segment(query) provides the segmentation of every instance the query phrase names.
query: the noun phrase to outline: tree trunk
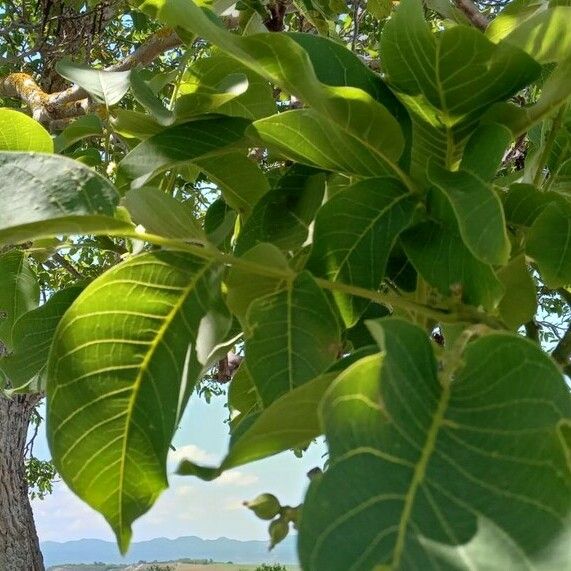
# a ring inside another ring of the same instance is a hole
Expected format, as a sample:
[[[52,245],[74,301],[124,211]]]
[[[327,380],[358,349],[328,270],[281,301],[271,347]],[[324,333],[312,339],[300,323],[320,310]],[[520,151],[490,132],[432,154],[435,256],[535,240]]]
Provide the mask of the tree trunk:
[[[28,426],[33,409],[40,399],[40,394],[17,395],[10,399],[0,394],[0,571],[44,571],[44,566],[28,494],[24,465]]]

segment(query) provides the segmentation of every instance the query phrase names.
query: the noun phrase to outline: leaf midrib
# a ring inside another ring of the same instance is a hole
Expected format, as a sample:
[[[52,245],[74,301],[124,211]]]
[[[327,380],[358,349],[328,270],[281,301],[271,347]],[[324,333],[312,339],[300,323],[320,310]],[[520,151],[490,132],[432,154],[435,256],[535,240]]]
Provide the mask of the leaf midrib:
[[[141,364],[133,386],[131,397],[128,404],[123,439],[123,443],[120,460],[119,487],[117,491],[118,495],[119,534],[122,534],[124,526],[124,517],[123,494],[125,478],[125,467],[127,455],[127,445],[129,438],[132,417],[142,380],[147,367],[155,353],[160,341],[161,341],[190,294],[194,290],[197,283],[211,267],[214,263],[210,262],[203,267],[196,275],[194,275],[187,286],[181,294],[177,302],[165,317]]]

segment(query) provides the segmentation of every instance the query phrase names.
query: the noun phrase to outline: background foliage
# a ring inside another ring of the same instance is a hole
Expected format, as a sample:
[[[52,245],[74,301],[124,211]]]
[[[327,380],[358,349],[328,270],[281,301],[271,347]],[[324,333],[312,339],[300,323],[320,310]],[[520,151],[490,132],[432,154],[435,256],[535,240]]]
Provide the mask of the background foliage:
[[[268,523],[272,546],[297,527],[300,562],[304,569],[563,569],[569,564],[571,399],[565,377],[571,372],[571,145],[568,100],[571,95],[571,5],[563,1],[474,6],[471,2],[283,2],[195,3],[189,0],[145,0],[128,4],[62,4],[59,18],[41,21],[43,44],[32,46],[27,26],[41,25],[24,2],[17,16],[1,10],[2,25],[14,27],[3,55],[7,73],[12,60],[25,61],[30,75],[10,74],[1,79],[6,108],[0,110],[0,175],[3,179],[0,242],[8,248],[0,257],[0,338],[10,353],[0,361],[6,391],[46,391],[48,435],[56,468],[69,487],[107,518],[123,551],[128,548],[133,521],[148,511],[167,484],[166,457],[174,431],[192,393],[213,394],[229,381],[231,446],[220,467],[181,462],[179,473],[212,480],[228,469],[291,448],[302,449],[323,433],[330,453],[325,467],[314,473],[302,506],[283,506],[269,494],[248,505]],[[65,35],[73,46],[96,14],[101,16],[74,61],[61,58],[62,46],[50,43],[55,27],[74,21],[85,27]],[[63,77],[76,85],[62,92],[55,86]]]

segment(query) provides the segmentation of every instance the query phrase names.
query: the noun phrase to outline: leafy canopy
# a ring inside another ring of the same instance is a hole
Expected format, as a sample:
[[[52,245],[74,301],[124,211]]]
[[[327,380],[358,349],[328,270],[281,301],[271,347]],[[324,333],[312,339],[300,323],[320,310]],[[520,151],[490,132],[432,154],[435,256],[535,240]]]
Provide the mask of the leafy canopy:
[[[223,392],[213,379],[229,381],[230,447],[219,467],[182,461],[178,473],[211,481],[228,469],[290,449],[301,450],[322,434],[330,452],[324,471],[313,474],[301,509],[277,504],[269,517],[272,546],[297,526],[300,565],[310,571],[449,569],[567,569],[571,536],[571,397],[563,374],[571,374],[571,131],[571,48],[567,40],[571,10],[565,3],[510,4],[483,33],[459,11],[440,3],[407,0],[396,5],[370,1],[366,8],[316,0],[299,3],[286,15],[275,12],[282,3],[238,3],[238,23],[217,17],[229,7],[222,3],[197,4],[189,0],[145,0],[131,4],[132,21],[175,26],[184,47],[147,68],[106,72],[65,60],[56,65],[60,74],[88,91],[94,113],[71,122],[54,140],[40,124],[14,109],[0,109],[0,166],[3,206],[0,218],[0,338],[10,351],[0,362],[6,391],[46,390],[48,402],[48,437],[56,468],[70,488],[109,521],[122,551],[128,550],[133,522],[147,512],[168,484],[165,458],[188,400],[204,390]],[[39,306],[39,281],[56,252],[78,278],[63,289],[54,281],[47,301]],[[241,355],[237,373],[229,364],[228,350]],[[87,273],[86,255],[96,272]]]

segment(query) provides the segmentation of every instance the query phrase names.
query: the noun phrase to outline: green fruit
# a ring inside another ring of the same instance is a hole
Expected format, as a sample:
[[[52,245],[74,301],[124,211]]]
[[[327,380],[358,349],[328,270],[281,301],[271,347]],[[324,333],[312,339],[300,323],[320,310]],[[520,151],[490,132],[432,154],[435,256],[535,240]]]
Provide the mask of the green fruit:
[[[281,506],[278,499],[273,494],[265,493],[260,495],[250,502],[244,502],[244,505],[253,511],[258,518],[265,520],[270,520],[280,513]]]
[[[289,529],[289,524],[287,520],[282,517],[270,522],[269,528],[269,532],[271,540],[270,545],[270,550],[283,540],[288,535]]]

